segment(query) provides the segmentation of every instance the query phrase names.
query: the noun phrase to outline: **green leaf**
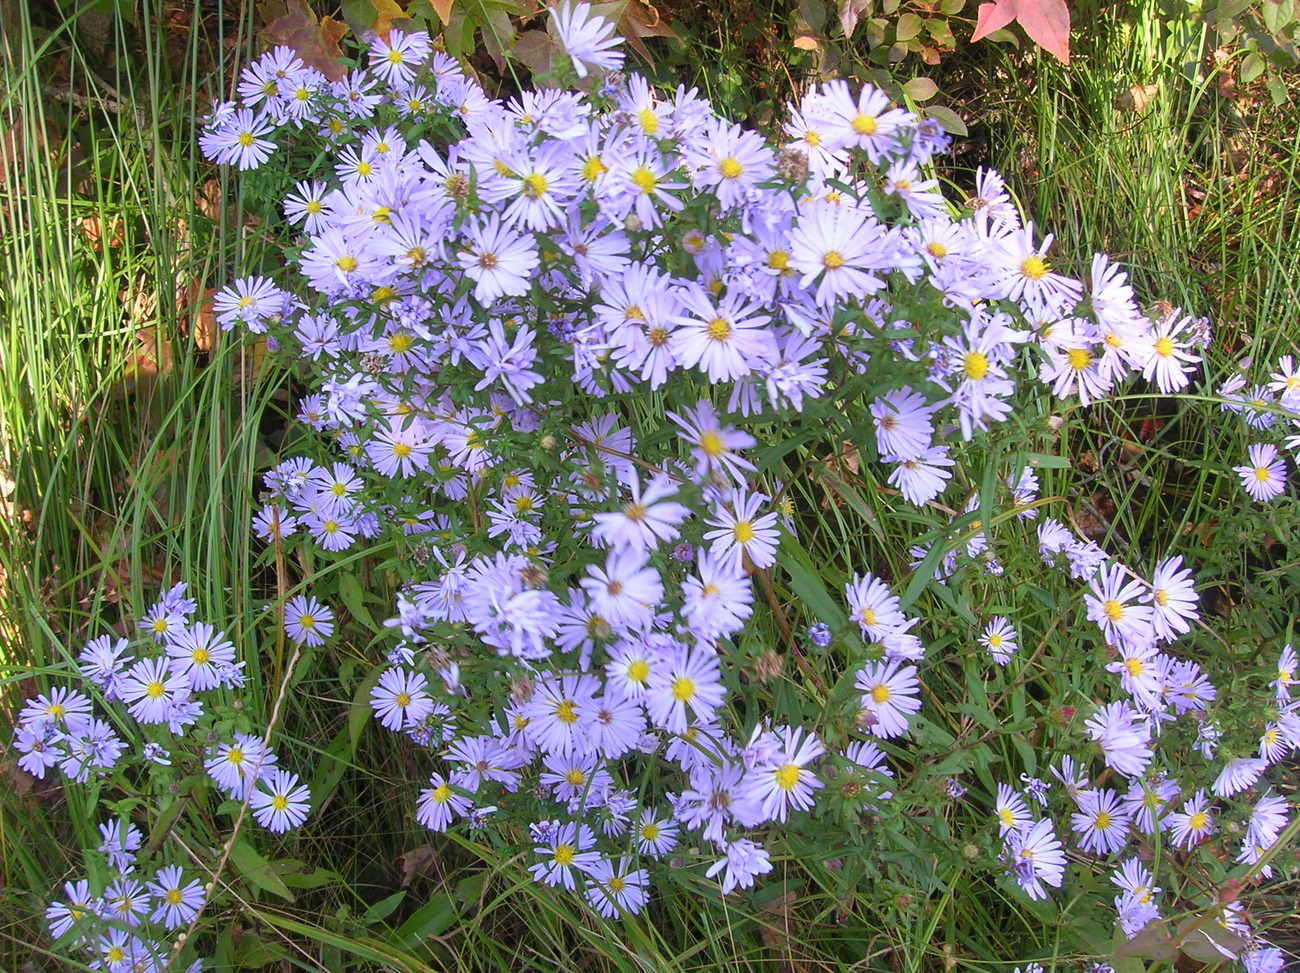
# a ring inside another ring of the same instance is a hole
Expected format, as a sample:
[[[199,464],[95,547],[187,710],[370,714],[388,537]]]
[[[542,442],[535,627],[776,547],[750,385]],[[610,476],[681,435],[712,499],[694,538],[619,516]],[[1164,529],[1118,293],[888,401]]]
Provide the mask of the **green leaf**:
[[[324,752],[318,763],[311,782],[310,789],[315,804],[318,808],[327,800],[337,786],[355,752],[355,740],[350,731],[350,727],[345,727],[339,731]]]
[[[272,868],[271,864],[250,844],[241,838],[231,847],[230,860],[237,870],[255,887],[278,896],[290,902],[294,901],[294,896],[279,874]]]
[[[406,897],[408,890],[401,890],[371,905],[362,916],[361,920],[366,926],[382,921],[392,914]]]
[[[1270,73],[1265,81],[1265,86],[1268,91],[1274,108],[1286,104],[1290,97],[1285,82],[1277,73]]]
[[[410,916],[398,929],[393,937],[394,942],[401,947],[411,948],[427,937],[438,935],[448,928],[455,919],[456,913],[450,896],[441,892]]]
[[[949,134],[961,137],[968,136],[968,129],[964,122],[958,114],[949,107],[938,105],[930,105],[925,110],[925,114],[939,123],[942,128]]]
[[[371,690],[376,686],[387,667],[383,665],[376,665],[357,689],[349,713],[349,723],[348,728],[351,750],[354,754],[362,731],[373,714],[369,699]]]
[[[779,562],[789,577],[791,589],[812,611],[818,618],[830,625],[834,631],[840,628],[847,622],[847,616],[840,606],[829,594],[813,568],[810,559],[797,542],[788,536],[783,538],[781,544],[785,551]]]
[[[906,42],[916,37],[921,31],[923,22],[921,17],[915,14],[907,13],[899,18],[895,27],[895,37],[898,42]]]
[[[887,542],[882,527],[876,514],[868,505],[865,499],[858,490],[831,475],[827,474],[820,478],[865,521],[872,532],[883,545]]]
[[[1242,61],[1239,74],[1241,83],[1248,84],[1252,82],[1262,74],[1266,66],[1266,62],[1258,52],[1251,52]]]
[[[903,90],[912,101],[923,102],[931,98],[939,91],[936,83],[928,77],[919,76],[910,80],[903,85]]]
[[[379,632],[380,628],[375,622],[371,614],[364,604],[364,596],[356,575],[350,572],[344,572],[339,575],[339,593],[342,600],[354,618],[362,623],[372,632]]]
[[[1043,469],[1067,469],[1071,468],[1069,457],[1038,453],[1028,453],[1025,458],[1032,467]]]
[[[342,16],[358,37],[363,37],[371,28],[377,18],[377,11],[371,0],[342,0],[341,5]]]
[[[336,872],[319,867],[310,872],[293,872],[283,873],[281,877],[287,886],[298,889],[309,890],[343,882],[343,877]]]

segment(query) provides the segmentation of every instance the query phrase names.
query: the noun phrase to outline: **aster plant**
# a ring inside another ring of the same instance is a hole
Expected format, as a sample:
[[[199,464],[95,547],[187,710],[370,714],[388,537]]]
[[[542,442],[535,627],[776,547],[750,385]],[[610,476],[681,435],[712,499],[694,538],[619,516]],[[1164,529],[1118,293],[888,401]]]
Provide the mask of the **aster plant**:
[[[1121,267],[1099,254],[1082,280],[1053,265],[1051,238],[1025,223],[997,173],[980,170],[974,197],[958,204],[930,176],[948,136],[872,88],[825,81],[790,106],[783,144],[729,123],[693,88],[663,94],[623,67],[614,28],[583,3],[556,7],[553,24],[569,55],[548,86],[496,101],[420,33],[374,38],[361,69],[332,84],[280,47],[245,68],[237,101],[218,105],[204,122],[203,151],[273,193],[290,235],[283,266],[255,268],[216,295],[218,322],[236,338],[250,336],[310,385],[296,416],[316,446],[264,472],[265,503],[249,527],[270,545],[353,559],[371,546],[401,552],[402,579],[369,698],[378,724],[415,747],[428,775],[409,782],[412,819],[429,832],[491,833],[522,856],[531,880],[610,919],[651,911],[666,876],[706,898],[749,896],[783,860],[835,861],[845,895],[878,863],[925,887],[912,856],[918,828],[942,846],[953,875],[974,869],[1026,909],[1045,908],[1083,872],[1121,941],[1164,931],[1175,914],[1197,913],[1226,931],[1211,941],[1252,970],[1269,973],[1277,954],[1240,907],[1182,880],[1195,864],[1224,874],[1221,837],[1231,819],[1243,876],[1263,875],[1295,832],[1289,805],[1269,788],[1272,769],[1300,743],[1293,651],[1242,682],[1266,720],[1224,726],[1219,688],[1235,675],[1190,649],[1203,624],[1192,552],[1117,555],[1075,529],[1039,478],[1069,459],[1026,449],[1023,409],[1083,409],[1133,386],[1173,395],[1203,382],[1208,323],[1166,308],[1144,313]],[[804,547],[799,478],[847,441],[888,514],[918,525],[906,580],[840,551],[837,599]],[[87,648],[88,677],[143,724],[178,723],[189,692],[219,683],[235,657],[218,634],[161,603],[143,623],[166,653],[132,662],[104,641]],[[1265,384],[1244,393],[1249,365],[1214,396],[1261,438],[1235,475],[1258,503],[1282,498],[1300,395],[1300,371],[1287,356]],[[211,780],[273,833],[302,825],[310,795],[256,736],[221,741],[206,758]],[[1061,589],[1073,642],[1057,647],[1028,606],[973,604],[964,587],[970,578]],[[90,726],[82,698],[47,696],[21,724],[27,762],[38,769],[66,760],[68,715]],[[316,648],[334,634],[331,610],[305,595],[285,609],[288,636]],[[1026,714],[1025,686],[1070,668],[1069,699],[1043,727]],[[78,884],[51,911],[52,928],[66,935],[111,893]],[[200,906],[173,871],[161,870],[153,915],[180,922]],[[980,843],[956,841],[959,806],[985,820]],[[1015,743],[1001,756],[970,738],[972,720]],[[979,697],[938,698],[943,671],[956,671]],[[80,932],[82,946],[118,951],[127,945]],[[1033,558],[1004,558],[1016,540]],[[120,834],[105,854],[130,855]]]

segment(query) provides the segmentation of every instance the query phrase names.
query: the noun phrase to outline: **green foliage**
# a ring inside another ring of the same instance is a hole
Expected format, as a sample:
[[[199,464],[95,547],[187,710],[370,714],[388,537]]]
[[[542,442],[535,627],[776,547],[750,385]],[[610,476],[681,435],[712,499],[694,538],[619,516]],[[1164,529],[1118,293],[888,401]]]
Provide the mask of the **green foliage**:
[[[1227,48],[1232,59],[1239,61],[1236,72],[1241,85],[1248,85],[1262,78],[1274,106],[1283,106],[1293,97],[1288,90],[1287,74],[1300,67],[1300,3],[1292,0],[1204,0],[1195,8],[1200,17],[1211,30],[1217,46]]]

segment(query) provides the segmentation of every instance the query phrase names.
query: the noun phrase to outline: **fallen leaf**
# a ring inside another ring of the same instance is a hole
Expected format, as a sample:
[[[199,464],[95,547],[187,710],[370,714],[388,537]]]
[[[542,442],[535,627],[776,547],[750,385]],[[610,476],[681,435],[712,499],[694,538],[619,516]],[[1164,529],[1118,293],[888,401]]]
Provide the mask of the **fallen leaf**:
[[[807,51],[815,51],[819,48],[820,43],[817,37],[808,33],[802,33],[795,36],[793,40],[793,46],[797,49]]]
[[[533,28],[520,34],[511,50],[512,56],[527,67],[533,75],[547,74],[551,71],[553,55],[560,50],[559,46],[547,31]]]
[[[319,22],[303,0],[291,0],[286,5],[286,12],[269,23],[262,32],[263,40],[270,46],[284,45],[295,51],[305,64],[318,70],[331,81],[339,81],[346,73],[339,42],[338,23],[327,17],[328,23]]]
[[[678,39],[677,35],[663,20],[657,8],[646,0],[625,0],[616,22],[616,29],[627,41],[629,45],[648,62],[653,63],[653,59],[642,39],[648,37],[666,37],[672,39]],[[600,6],[592,8],[600,13]]]
[[[402,877],[400,883],[400,888],[407,888],[415,878],[429,874],[438,857],[430,845],[422,845],[405,852],[396,859],[396,864],[402,869]]]
[[[1121,111],[1142,111],[1156,96],[1159,89],[1157,84],[1149,84],[1147,85],[1133,85],[1116,98],[1116,108]]]

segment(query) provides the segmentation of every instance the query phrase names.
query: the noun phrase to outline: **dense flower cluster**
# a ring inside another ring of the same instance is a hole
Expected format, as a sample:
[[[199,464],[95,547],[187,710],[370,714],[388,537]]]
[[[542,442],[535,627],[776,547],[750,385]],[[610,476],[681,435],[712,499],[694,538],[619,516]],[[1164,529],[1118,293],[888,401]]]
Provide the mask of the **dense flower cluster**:
[[[403,636],[370,696],[378,720],[439,755],[415,812],[427,828],[488,827],[494,813],[530,814],[534,879],[580,892],[603,915],[640,911],[650,898],[654,863],[702,842],[716,851],[702,873],[730,893],[773,868],[763,834],[814,806],[828,774],[861,776],[863,806],[890,799],[888,755],[874,742],[905,739],[920,709],[925,648],[897,593],[869,571],[846,584],[847,612],[865,649],[852,678],[858,734],[833,748],[813,729],[729,706],[737,691],[734,643],[754,613],[754,577],[764,578],[798,524],[753,430],[845,393],[856,375],[871,380],[870,431],[887,480],[908,503],[929,506],[954,485],[954,445],[1006,420],[1026,369],[1058,397],[1088,405],[1139,374],[1167,394],[1190,386],[1208,326],[1175,312],[1143,314],[1121,269],[1099,254],[1086,284],[1051,269],[1046,239],[1023,223],[996,173],[980,172],[976,196],[955,212],[923,167],[948,141],[934,124],[891,106],[879,91],[826,82],[791,108],[783,147],[725,121],[692,89],[662,99],[642,78],[607,76],[588,93],[547,88],[496,103],[420,36],[394,33],[370,46],[371,67],[332,85],[279,49],[246,70],[242,104],[220,105],[204,139],[212,157],[249,168],[293,129],[312,128],[331,146],[333,178],[299,183],[283,204],[286,218],[305,234],[297,253],[304,286],[284,288],[261,276],[238,281],[218,297],[219,320],[297,350],[319,377],[298,418],[336,440],[342,456],[320,464],[296,457],[272,470],[257,530],[339,552],[397,529],[411,546],[415,572],[390,623]],[[1149,582],[1050,518],[1037,526],[1043,560],[1088,585],[1082,606],[1115,653],[1119,700],[1098,703],[1082,732],[1128,789],[1093,786],[1086,761],[1065,755],[1054,769],[1080,853],[1120,861],[1136,836],[1166,833],[1174,847],[1194,848],[1227,810],[1175,778],[1187,740],[1167,727],[1185,716],[1205,761],[1215,759],[1214,687],[1196,662],[1168,650],[1198,619],[1193,575],[1176,555],[1157,565]],[[1023,792],[1001,783],[995,804],[1010,874],[1032,898],[1062,884],[1066,857],[1052,817],[1028,811],[1052,801],[1046,781],[1028,777]],[[1226,759],[1210,790],[1218,801],[1240,794],[1300,741],[1300,718],[1283,690],[1259,756]],[[619,64],[607,25],[580,3],[554,15],[578,75]],[[1118,922],[1130,936],[1160,914],[1145,864],[1128,856],[1116,872]],[[997,576],[1004,570],[980,525],[958,546],[912,553],[941,583],[971,561]],[[1239,860],[1252,863],[1280,837],[1286,803],[1265,791],[1249,811]],[[997,667],[1010,665],[1019,645],[1011,619],[989,617],[980,644]],[[1023,462],[1004,477],[1020,519],[1037,518],[1038,475]],[[407,139],[404,120],[445,123],[446,143]],[[854,639],[819,622],[808,636],[819,647]],[[962,526],[988,501],[973,493],[964,504]],[[1246,932],[1230,907],[1222,922]]]
[[[245,687],[244,661],[236,661],[236,646],[210,624],[192,618],[198,607],[183,581],[168,590],[139,620],[136,639],[103,635],[88,642],[79,655],[81,684],[56,687],[29,700],[20,714],[13,743],[23,770],[42,780],[55,767],[71,783],[111,784],[133,764],[141,764],[147,777],[161,779],[194,761],[227,798],[248,805],[257,824],[279,834],[301,825],[308,815],[309,793],[296,774],[283,768],[260,735],[238,731],[236,692]],[[99,824],[101,839],[89,877],[65,883],[64,896],[46,910],[52,935],[80,948],[90,967],[115,972],[161,970],[171,948],[167,936],[191,922],[207,897],[198,880],[175,863],[146,872],[157,849],[142,852],[143,833],[124,815]],[[134,735],[146,742],[136,752],[114,730],[133,724]],[[199,699],[199,693],[213,693],[210,700]],[[96,711],[96,698],[107,712]]]
[[[912,549],[913,568],[942,587],[968,568],[1003,575],[987,510],[1037,535],[1043,561],[1086,587],[1077,604],[1115,655],[1073,733],[1071,753],[1042,753],[1059,787],[1033,776],[987,785],[1008,879],[1036,899],[1065,881],[1065,822],[1082,860],[1115,870],[1117,922],[1130,937],[1161,915],[1155,876],[1131,846],[1144,837],[1193,851],[1230,815],[1245,820],[1240,861],[1255,863],[1280,839],[1289,808],[1266,789],[1247,805],[1246,792],[1300,741],[1289,648],[1265,697],[1272,717],[1257,755],[1221,752],[1213,683],[1197,662],[1172,649],[1199,622],[1193,574],[1175,554],[1143,577],[1040,511],[1038,470],[1020,454],[982,491],[961,447],[1012,418],[1018,395],[1047,394],[1084,406],[1140,379],[1171,395],[1192,385],[1209,327],[1177,312],[1143,313],[1121,268],[1099,254],[1085,283],[1052,269],[1047,238],[1024,223],[997,173],[980,171],[973,198],[953,206],[926,170],[949,140],[935,123],[892,106],[881,92],[828,81],[790,107],[783,146],[726,121],[692,88],[661,96],[639,75],[624,76],[611,26],[581,3],[554,12],[554,25],[587,89],[528,89],[506,103],[492,99],[422,35],[395,31],[370,43],[367,68],[332,83],[279,47],[244,70],[237,102],[217,105],[201,140],[210,158],[245,169],[320,143],[327,161],[282,199],[298,281],[245,276],[216,295],[217,321],[263,339],[311,378],[297,418],[332,445],[316,459],[294,456],[271,469],[253,527],[265,540],[337,553],[383,544],[405,553],[409,574],[389,624],[397,641],[369,696],[378,721],[430,751],[431,771],[413,811],[431,831],[526,822],[534,880],[575,892],[605,917],[643,910],[668,859],[728,895],[773,870],[772,841],[792,818],[816,811],[832,789],[867,814],[894,800],[909,736],[937,732],[925,715],[926,623],[881,572],[854,572],[835,611],[807,629],[807,643],[845,672],[841,685],[818,695],[825,712],[804,720],[758,702],[766,660],[747,657],[741,645],[799,538],[784,456],[819,432],[799,422],[856,408],[859,450],[886,494],[951,522],[942,539]],[[1014,618],[989,612],[975,631],[991,669],[1018,668],[1021,642]],[[1211,903],[1252,973],[1270,973],[1274,956],[1232,904]],[[313,645],[330,634],[333,616],[312,598],[286,612],[291,636]],[[1274,469],[1263,455],[1252,494],[1267,500]],[[173,698],[173,664],[143,672]],[[948,799],[972,799],[966,784],[951,778]],[[1092,754],[1108,769],[1094,784]]]

